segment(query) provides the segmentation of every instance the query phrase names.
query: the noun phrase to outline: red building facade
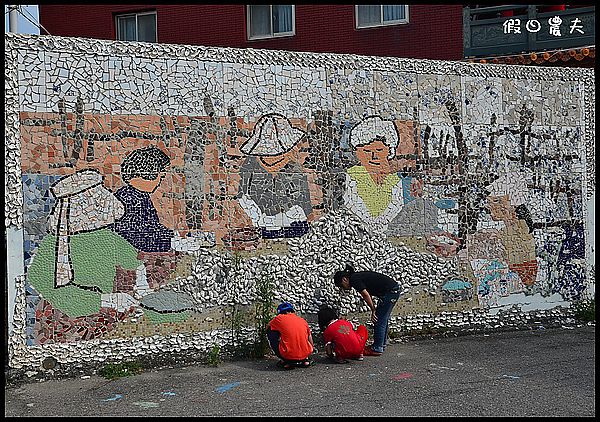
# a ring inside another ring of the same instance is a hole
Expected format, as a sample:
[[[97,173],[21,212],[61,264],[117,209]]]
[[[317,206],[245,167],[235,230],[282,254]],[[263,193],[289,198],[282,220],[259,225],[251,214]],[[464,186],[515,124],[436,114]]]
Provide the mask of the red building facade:
[[[165,43],[247,48],[276,49],[280,50],[322,52],[448,60],[463,60],[463,48],[462,6],[458,4],[408,5],[408,22],[374,27],[357,29],[355,5],[295,5],[294,10],[295,35],[273,38],[249,40],[248,33],[247,6],[238,4],[222,5],[68,5],[40,4],[39,9],[40,22],[52,35],[106,39],[117,39],[116,17],[128,13],[156,12],[156,42]]]

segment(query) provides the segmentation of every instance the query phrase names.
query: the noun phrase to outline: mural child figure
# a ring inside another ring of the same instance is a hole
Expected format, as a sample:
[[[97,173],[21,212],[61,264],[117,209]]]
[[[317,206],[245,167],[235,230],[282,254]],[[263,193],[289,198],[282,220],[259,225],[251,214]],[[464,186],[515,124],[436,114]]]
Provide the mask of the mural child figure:
[[[524,175],[515,172],[502,176],[489,186],[488,206],[493,220],[504,221],[505,227],[499,231],[507,254],[507,262],[510,270],[518,274],[523,283],[527,286],[531,286],[536,282],[537,268],[537,262],[535,252],[535,241],[532,234],[533,226],[525,204],[529,194]]]
[[[325,344],[325,351],[328,357],[332,359],[337,363],[348,363],[348,359],[352,359],[362,361],[364,349],[368,338],[368,332],[366,326],[360,324],[355,331],[351,322],[341,318],[337,309],[327,306],[320,309],[318,313],[318,323],[324,338]]]
[[[382,233],[386,232],[389,224],[400,211],[403,204],[403,197],[402,180],[391,167],[390,161],[395,155],[396,148],[399,142],[399,134],[393,121],[384,120],[379,116],[368,116],[351,129],[349,142],[354,148],[360,164],[347,169],[344,197],[345,206],[362,220],[370,230]]]
[[[145,289],[138,291],[143,307],[163,313],[181,312],[194,307],[192,297],[182,293],[176,294],[170,291],[157,291],[159,287],[168,281],[169,269],[174,267],[178,259],[185,253],[193,252],[204,246],[200,239],[192,237],[180,237],[177,233],[163,225],[159,220],[158,213],[151,200],[151,196],[161,184],[171,159],[157,147],[151,146],[144,148],[136,149],[126,156],[121,165],[121,176],[125,184],[114,195],[124,204],[125,210],[123,216],[112,225],[112,229],[139,251],[139,257],[146,263],[142,276],[146,281]]]
[[[250,156],[240,168],[241,181],[238,194],[238,202],[251,219],[255,227],[260,229],[262,237],[267,239],[300,237],[309,231],[308,221],[313,210],[311,205],[308,175],[294,159],[306,141],[306,134],[300,129],[293,127],[287,118],[279,114],[273,113],[262,116],[256,124],[252,135],[240,148],[241,152]]]
[[[393,279],[383,274],[372,271],[355,271],[351,265],[347,264],[344,270],[338,271],[334,274],[334,281],[335,285],[345,290],[349,290],[353,287],[360,294],[371,310],[371,320],[374,324],[374,340],[372,345],[364,348],[364,356],[379,356],[383,353],[387,343],[389,321],[392,311],[400,296],[400,285]],[[372,296],[378,297],[377,308],[373,302]]]
[[[310,366],[312,362],[309,357],[314,352],[314,344],[311,332],[307,322],[296,314],[293,305],[288,302],[282,302],[277,309],[277,314],[269,323],[267,329],[267,336],[271,349],[280,358],[279,366],[285,369],[292,369],[297,366],[302,367],[306,367]]]
[[[535,241],[532,235],[533,225],[525,204],[528,196],[528,191],[525,175],[517,172],[512,172],[502,176],[488,186],[487,205],[493,220],[502,222],[504,226],[499,229],[488,229],[482,230],[468,237],[466,250],[462,253],[462,257],[468,256],[475,274],[479,281],[478,293],[484,304],[493,305],[497,296],[505,296],[523,291],[525,287],[531,287],[535,283],[537,274],[537,262],[535,252]]]
[[[138,302],[130,294],[118,290],[115,285],[115,276],[119,270],[130,270],[139,276],[143,271],[143,262],[137,259],[137,250],[122,237],[109,229],[110,225],[124,213],[124,205],[103,184],[103,176],[94,170],[83,170],[64,177],[51,186],[50,190],[57,200],[49,218],[50,234],[43,239],[28,270],[28,281],[52,307],[65,314],[70,320],[85,316],[106,318],[107,308],[117,311],[117,319],[122,317]],[[94,323],[88,328],[86,339],[97,337],[100,333]],[[70,330],[66,330],[59,340],[66,341],[78,336]],[[144,280],[137,276],[134,289],[143,288]],[[83,323],[77,327],[83,329]]]

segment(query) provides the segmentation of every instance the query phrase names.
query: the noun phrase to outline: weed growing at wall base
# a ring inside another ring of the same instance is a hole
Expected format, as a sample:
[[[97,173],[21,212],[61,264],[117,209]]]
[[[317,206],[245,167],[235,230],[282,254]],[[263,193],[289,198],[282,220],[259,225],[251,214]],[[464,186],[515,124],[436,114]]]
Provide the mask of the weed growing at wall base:
[[[236,305],[232,305],[231,312],[229,319],[232,344],[227,347],[233,358],[260,358],[265,356],[270,350],[267,338],[267,331],[268,325],[274,314],[274,283],[270,276],[263,275],[256,280],[256,298],[253,311],[249,310],[245,311]],[[253,329],[253,338],[249,341],[242,337],[242,329],[249,324],[251,324]]]
[[[206,362],[209,365],[216,367],[223,362],[220,355],[221,351],[220,346],[216,344],[214,344],[211,349],[207,357]]]
[[[141,363],[137,361],[131,361],[129,362],[124,362],[116,364],[108,364],[101,368],[98,373],[103,377],[110,380],[116,379],[129,376],[136,375],[141,373],[143,369]]]
[[[270,320],[274,317],[273,305],[274,297],[274,283],[270,276],[262,276],[257,282],[257,300],[255,304],[255,338],[253,352],[254,357],[262,357],[269,352],[269,346],[267,338],[267,331]]]
[[[595,298],[589,301],[583,301],[573,304],[576,319],[583,321],[595,321]]]

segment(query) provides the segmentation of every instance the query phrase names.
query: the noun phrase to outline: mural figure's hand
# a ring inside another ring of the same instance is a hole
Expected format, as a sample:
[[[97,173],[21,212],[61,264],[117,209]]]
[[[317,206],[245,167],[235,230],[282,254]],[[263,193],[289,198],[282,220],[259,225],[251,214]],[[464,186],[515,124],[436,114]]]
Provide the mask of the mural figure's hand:
[[[285,212],[285,216],[287,217],[290,222],[295,221],[306,221],[307,218],[305,213],[303,209],[299,206],[297,205],[293,205],[289,210]]]
[[[181,252],[194,252],[204,247],[214,246],[215,242],[214,236],[210,236],[210,233],[201,233],[194,235],[183,237],[176,233],[171,242],[171,246],[173,250]]]
[[[283,222],[282,215],[281,213],[276,215],[270,216],[262,214],[258,221],[258,226],[267,228],[269,230],[280,230]]]

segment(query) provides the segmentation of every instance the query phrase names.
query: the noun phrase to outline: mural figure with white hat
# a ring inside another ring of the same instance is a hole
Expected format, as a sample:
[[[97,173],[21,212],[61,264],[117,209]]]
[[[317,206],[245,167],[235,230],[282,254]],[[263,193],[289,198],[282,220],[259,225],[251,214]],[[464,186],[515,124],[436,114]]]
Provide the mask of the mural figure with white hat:
[[[138,251],[123,238],[108,228],[117,219],[124,214],[124,205],[103,184],[103,176],[94,170],[84,170],[62,178],[49,188],[57,200],[49,219],[50,234],[44,238],[37,250],[27,274],[29,283],[47,300],[55,307],[71,317],[75,317],[97,313],[102,308],[113,308],[120,312],[125,312],[137,302],[132,296],[126,293],[114,291],[114,283],[117,267],[127,270],[135,270],[140,284],[144,284],[143,279],[144,265],[137,257]]]
[[[146,267],[137,250],[130,242],[110,229],[126,212],[125,205],[103,184],[103,177],[97,170],[87,169],[62,178],[51,186],[50,191],[57,200],[48,220],[51,234],[45,237],[38,248],[27,273],[27,280],[32,286],[52,308],[65,314],[64,318],[69,319],[72,327],[64,331],[59,341],[69,341],[80,337],[75,331],[85,330],[85,339],[98,337],[108,331],[104,326],[96,330],[95,318],[110,318],[109,308],[118,313],[116,319],[120,320],[137,308],[142,308],[153,322],[161,322],[160,312],[177,313],[195,307],[188,295],[171,292],[154,291],[147,283]],[[116,281],[125,273],[131,273],[135,279],[132,287],[122,288]],[[76,323],[82,317],[86,317],[85,321]]]
[[[307,144],[305,131],[292,126],[289,120],[281,114],[273,113],[262,116],[257,122],[252,134],[240,148],[241,152],[250,156],[240,168],[241,181],[237,197],[240,205],[251,219],[254,226],[259,229],[263,238],[283,238],[300,237],[309,231],[308,220],[313,211],[308,176],[297,159],[300,155],[301,148]]]
[[[533,222],[527,209],[526,204],[529,193],[526,174],[518,172],[510,172],[501,176],[487,187],[487,204],[492,220],[502,222],[504,226],[498,229],[483,229],[467,238],[467,247],[459,254],[464,260],[467,256],[475,275],[479,281],[478,291],[480,300],[483,304],[492,305],[496,302],[499,296],[505,296],[525,290],[536,282],[538,266],[535,253],[535,241],[532,234],[533,228]]]
[[[395,155],[399,140],[398,131],[393,121],[383,119],[379,116],[368,116],[351,129],[349,142],[355,149],[357,158],[360,164],[347,169],[344,199],[345,206],[362,220],[369,229],[375,232],[386,233],[389,224],[400,211],[403,204],[403,193],[402,180],[392,168],[390,162]]]

